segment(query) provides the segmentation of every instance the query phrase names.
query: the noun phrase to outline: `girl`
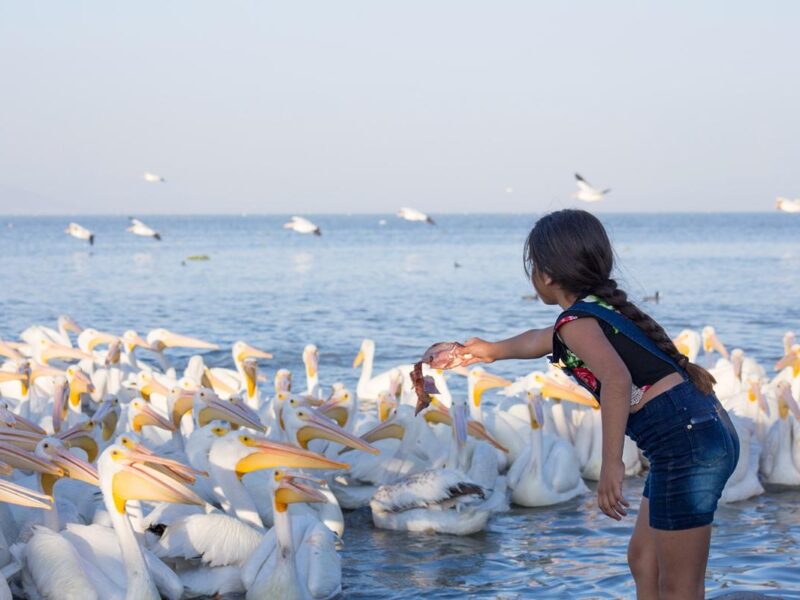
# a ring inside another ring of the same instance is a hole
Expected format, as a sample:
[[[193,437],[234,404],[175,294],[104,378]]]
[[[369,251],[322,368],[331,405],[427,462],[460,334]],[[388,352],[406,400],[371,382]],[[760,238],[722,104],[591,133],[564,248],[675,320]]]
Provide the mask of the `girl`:
[[[712,521],[719,497],[738,460],[739,442],[730,420],[713,393],[714,378],[706,370],[681,355],[661,326],[627,299],[612,277],[613,251],[605,230],[597,218],[583,210],[562,210],[542,216],[529,234],[524,250],[525,269],[541,301],[564,309],[552,327],[531,330],[494,344],[478,338],[469,339],[460,353],[472,355],[464,364],[509,359],[535,359],[550,354],[550,360],[571,375],[600,401],[602,418],[602,466],[597,491],[598,506],[607,516],[620,521],[629,505],[622,493],[624,466],[621,458],[625,433],[635,441],[651,463],[637,520],[628,548],[628,559],[640,599],[703,598]]]

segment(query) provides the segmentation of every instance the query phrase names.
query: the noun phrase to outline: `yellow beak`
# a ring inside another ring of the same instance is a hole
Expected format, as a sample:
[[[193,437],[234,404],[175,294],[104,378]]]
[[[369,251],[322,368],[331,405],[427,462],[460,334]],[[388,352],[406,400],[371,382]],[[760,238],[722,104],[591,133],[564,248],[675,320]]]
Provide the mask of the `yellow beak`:
[[[269,441],[265,439],[255,438],[248,444],[253,450],[249,455],[238,461],[235,470],[240,477],[247,473],[265,469],[280,468],[317,469],[347,469],[350,465],[328,459],[316,453],[284,444]]]

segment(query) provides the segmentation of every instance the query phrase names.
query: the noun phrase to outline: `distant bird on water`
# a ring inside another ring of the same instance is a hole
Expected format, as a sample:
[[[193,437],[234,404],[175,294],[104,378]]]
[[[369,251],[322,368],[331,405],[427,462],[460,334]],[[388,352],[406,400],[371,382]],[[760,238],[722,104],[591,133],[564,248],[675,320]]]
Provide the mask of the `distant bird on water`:
[[[131,225],[126,230],[136,235],[144,237],[151,237],[158,241],[162,240],[160,234],[135,217],[129,217]]]
[[[591,185],[582,177],[576,172],[575,177],[577,181],[578,191],[572,196],[587,202],[594,202],[602,200],[606,194],[610,192],[611,188],[606,189],[601,191]]]
[[[780,211],[790,213],[800,213],[800,198],[792,200],[782,197],[778,197],[776,201],[776,208]]]
[[[284,224],[283,228],[292,230],[298,233],[305,234],[313,234],[317,236],[321,236],[321,231],[319,227],[307,219],[297,216],[293,216],[290,221]]]
[[[65,230],[65,234],[66,233],[77,239],[83,240],[87,240],[92,246],[94,242],[94,235],[91,231],[76,223],[71,222]]]
[[[646,296],[643,299],[644,302],[652,302],[659,303],[660,301],[660,292],[656,291],[654,295]]]
[[[144,180],[149,183],[162,183],[166,181],[164,178],[157,174],[149,172],[145,172],[143,175]]]
[[[431,217],[424,213],[413,208],[403,207],[399,211],[396,215],[408,221],[417,221],[426,222],[432,225],[435,225],[435,223]]]

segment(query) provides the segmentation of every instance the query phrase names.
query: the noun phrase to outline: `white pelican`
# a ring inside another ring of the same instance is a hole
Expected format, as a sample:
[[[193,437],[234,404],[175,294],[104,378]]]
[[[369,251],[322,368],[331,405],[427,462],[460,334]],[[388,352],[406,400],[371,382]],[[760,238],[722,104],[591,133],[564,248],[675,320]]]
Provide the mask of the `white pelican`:
[[[65,234],[66,233],[77,239],[82,240],[88,241],[90,245],[93,245],[95,237],[93,233],[89,230],[82,226],[72,221],[65,230]]]
[[[140,546],[126,511],[126,503],[130,500],[197,504],[203,501],[170,474],[169,465],[175,462],[149,455],[141,455],[118,445],[110,445],[98,459],[98,471],[103,499],[114,530],[97,525],[70,525],[60,534],[38,527],[25,548],[26,570],[30,577],[23,580],[34,589],[27,590],[29,596],[51,600],[70,597],[139,600],[158,600],[163,596],[177,600],[182,594],[183,588],[177,576],[155,557]]]
[[[586,202],[596,202],[604,199],[605,195],[612,190],[609,188],[602,191],[592,186],[582,177],[577,173],[575,173],[578,191],[572,196]]]
[[[20,334],[20,338],[29,346],[33,349],[39,344],[41,339],[44,338],[51,342],[68,347],[72,347],[72,342],[69,333],[80,334],[82,329],[72,318],[67,315],[62,315],[58,317],[57,324],[58,330],[43,326],[35,325],[28,328]]]
[[[402,397],[404,402],[415,404],[414,390],[410,375],[414,364],[402,364],[373,376],[373,365],[375,353],[375,342],[370,339],[364,339],[356,356],[353,363],[353,368],[362,367],[356,391],[359,400],[377,400],[380,391],[398,389],[398,379],[400,380],[399,393]],[[447,386],[441,371],[430,368],[427,364],[423,364],[423,374],[432,376],[438,390],[444,390]]]
[[[293,216],[290,221],[284,224],[283,228],[292,230],[298,233],[305,234],[313,234],[320,237],[322,233],[319,227],[307,219],[297,216]]]
[[[546,506],[566,501],[589,491],[581,477],[580,466],[574,448],[565,440],[555,435],[543,433],[544,417],[541,397],[539,391],[530,391],[528,395],[528,406],[530,414],[530,443],[511,467],[508,474],[508,483],[512,491],[511,498],[514,503],[525,507]]]
[[[125,230],[139,236],[146,237],[150,237],[156,240],[160,241],[161,237],[160,233],[156,231],[137,218],[129,217],[131,225]]]
[[[322,390],[319,383],[318,365],[319,359],[319,352],[317,346],[313,344],[307,344],[303,351],[303,361],[305,368],[307,386],[306,395],[312,398],[322,398]]]
[[[404,207],[399,209],[397,216],[408,221],[426,222],[432,225],[436,225],[431,217],[424,213],[413,208]]]
[[[586,409],[578,413],[579,423],[575,432],[575,447],[581,468],[581,476],[588,480],[599,481],[602,461],[602,421],[599,407]],[[626,435],[624,438],[622,459],[625,466],[625,476],[633,476],[639,474],[643,468],[638,448],[634,442]]]
[[[324,503],[327,499],[320,491],[304,483],[304,479],[277,469],[272,476],[276,485],[271,495],[275,524],[243,567],[241,574],[248,600],[257,600],[272,598],[304,600],[333,598],[341,593],[341,568],[335,536],[316,520],[306,517],[292,517],[288,509],[290,505],[301,503]]]
[[[152,183],[161,183],[165,182],[165,179],[159,175],[151,172],[146,172],[142,175],[145,182]]]
[[[734,471],[726,483],[719,501],[723,504],[747,499],[764,493],[764,489],[758,477],[761,448],[756,431],[756,424],[749,418],[739,416],[730,412],[729,416],[738,436],[740,444],[740,456]]]
[[[776,209],[783,212],[790,213],[800,213],[800,199],[794,199],[794,200],[782,197],[778,197],[776,200]]]
[[[468,535],[484,529],[491,513],[507,507],[506,488],[504,478],[498,478],[493,494],[487,498],[486,490],[459,470],[450,467],[429,469],[409,476],[397,482],[380,486],[370,502],[374,524],[379,528],[399,530],[448,533],[458,535]],[[451,406],[452,437],[450,451],[447,461],[448,465],[462,467],[466,465],[468,460],[466,456],[468,431],[466,408],[462,402]]]
[[[233,358],[235,370],[224,368],[211,368],[205,370],[205,376],[208,380],[207,383],[215,392],[223,397],[229,396],[234,393],[240,391],[244,394],[245,402],[254,410],[260,408],[261,402],[258,391],[257,359],[272,359],[273,355],[254,347],[241,340],[233,344],[231,353]]]
[[[714,356],[715,352],[719,353],[724,360],[729,360],[729,354],[725,346],[719,339],[713,326],[705,326],[701,332],[703,352],[704,350],[703,362],[707,368],[712,368],[717,364]]]
[[[696,362],[700,349],[703,344],[703,342],[700,334],[693,330],[689,329],[685,329],[680,332],[678,336],[672,340],[679,352],[688,357],[691,362]]]
[[[788,382],[783,381],[778,384],[778,418],[767,433],[760,461],[760,471],[766,483],[790,486],[800,486],[800,408],[792,395],[791,387]]]

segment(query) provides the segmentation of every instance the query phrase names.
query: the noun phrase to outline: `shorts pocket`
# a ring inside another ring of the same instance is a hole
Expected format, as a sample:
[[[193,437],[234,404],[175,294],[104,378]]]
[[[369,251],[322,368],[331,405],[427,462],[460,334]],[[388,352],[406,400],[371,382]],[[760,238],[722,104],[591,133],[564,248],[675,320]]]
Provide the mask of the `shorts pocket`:
[[[693,461],[697,464],[709,466],[715,465],[727,457],[726,429],[716,413],[707,413],[705,414],[692,416],[686,426],[687,432],[691,447]]]

